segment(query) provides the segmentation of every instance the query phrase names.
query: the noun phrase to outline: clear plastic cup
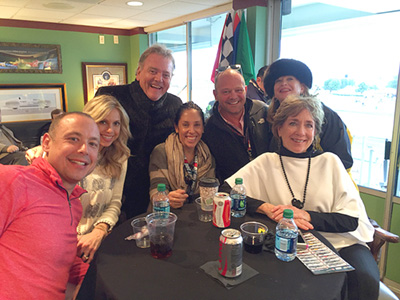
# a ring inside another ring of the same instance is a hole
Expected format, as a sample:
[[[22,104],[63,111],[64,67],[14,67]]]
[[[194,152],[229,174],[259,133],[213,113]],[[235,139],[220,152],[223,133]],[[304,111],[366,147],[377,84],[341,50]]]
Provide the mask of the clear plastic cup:
[[[137,235],[137,238],[135,239],[136,243],[136,246],[140,248],[146,248],[150,247],[150,240],[148,232],[147,225],[145,217],[141,217],[143,218],[138,218],[133,220],[131,223],[133,229],[133,233]]]
[[[212,206],[210,210],[207,206],[207,209],[204,209],[202,205],[201,198],[202,197],[197,197],[199,198],[195,199],[196,206],[199,220],[203,222],[208,222],[212,221],[213,215],[213,211]]]
[[[147,227],[148,227],[150,238],[150,245],[151,255],[155,258],[159,259],[166,258],[172,255],[172,249],[173,245],[175,224],[178,217],[173,213],[157,212],[156,213],[152,213],[146,216]]]
[[[253,221],[249,222],[242,223],[240,227],[242,233],[244,248],[247,252],[255,254],[261,252],[264,242],[265,236],[268,231],[268,227],[261,223]]]

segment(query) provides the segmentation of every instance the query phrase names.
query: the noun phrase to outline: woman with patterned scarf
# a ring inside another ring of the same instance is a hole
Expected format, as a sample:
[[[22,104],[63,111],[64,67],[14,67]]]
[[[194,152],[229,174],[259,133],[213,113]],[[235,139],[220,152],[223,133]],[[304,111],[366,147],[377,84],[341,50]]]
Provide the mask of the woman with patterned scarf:
[[[191,202],[199,193],[199,182],[202,177],[215,177],[215,163],[208,147],[201,139],[204,129],[204,116],[200,107],[192,102],[187,102],[180,107],[177,113],[174,124],[175,128],[175,132],[169,135],[165,142],[156,146],[153,151],[150,157],[149,171],[150,175],[150,198],[152,198],[157,191],[157,185],[163,182],[166,186],[171,207],[176,208],[182,207],[186,201]]]

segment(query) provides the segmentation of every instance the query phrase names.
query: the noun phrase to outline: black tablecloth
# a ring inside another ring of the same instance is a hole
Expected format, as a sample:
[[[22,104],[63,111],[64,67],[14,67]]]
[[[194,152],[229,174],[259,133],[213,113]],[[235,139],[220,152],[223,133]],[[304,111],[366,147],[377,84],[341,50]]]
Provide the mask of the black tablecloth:
[[[197,215],[195,204],[187,204],[182,209],[172,210],[178,217],[176,225],[174,243],[172,256],[163,260],[153,258],[150,254],[150,249],[141,249],[137,247],[134,240],[129,241],[123,239],[132,233],[130,220],[117,227],[103,242],[85,278],[78,296],[78,300],[99,299],[213,299],[308,299],[342,299],[345,293],[346,273],[339,273],[314,276],[298,259],[288,263],[278,260],[273,253],[264,251],[259,254],[250,254],[243,251],[243,262],[259,272],[256,276],[229,290],[216,280],[207,275],[200,267],[208,261],[214,261],[218,259],[218,249],[219,237],[222,229],[214,227],[211,222],[205,223],[199,221]],[[275,231],[276,224],[265,216],[259,214],[252,216],[247,215],[242,218],[233,218],[231,228],[239,229],[240,224],[246,221],[256,220],[266,224],[271,231]],[[316,232],[312,232],[320,239],[332,247],[323,237]]]

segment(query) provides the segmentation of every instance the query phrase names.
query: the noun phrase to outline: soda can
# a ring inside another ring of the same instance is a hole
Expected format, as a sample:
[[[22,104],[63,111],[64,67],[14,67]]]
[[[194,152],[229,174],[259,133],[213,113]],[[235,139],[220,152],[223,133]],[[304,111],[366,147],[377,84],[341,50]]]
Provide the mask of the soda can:
[[[228,193],[217,192],[219,193],[216,193],[213,199],[213,225],[220,228],[225,228],[229,226],[230,226],[231,220],[231,199]]]
[[[239,276],[242,272],[242,255],[243,249],[242,243],[243,239],[239,230],[229,228],[222,231],[219,240],[219,265],[218,270],[221,275],[225,277],[232,278]]]

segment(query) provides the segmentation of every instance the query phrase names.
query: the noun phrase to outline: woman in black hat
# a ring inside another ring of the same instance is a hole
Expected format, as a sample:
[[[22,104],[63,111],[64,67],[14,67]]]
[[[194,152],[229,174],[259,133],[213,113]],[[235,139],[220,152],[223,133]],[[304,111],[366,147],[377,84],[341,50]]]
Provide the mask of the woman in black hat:
[[[268,97],[272,99],[271,105],[269,107],[267,120],[272,124],[274,115],[281,104],[288,95],[297,95],[310,96],[309,90],[312,86],[312,74],[310,69],[302,62],[292,59],[279,59],[270,65],[266,71],[264,78],[264,87]],[[316,143],[316,148],[325,152],[331,152],[338,155],[346,169],[350,169],[353,165],[353,161],[351,153],[351,143],[346,126],[337,113],[332,110],[323,104],[323,109],[325,116],[319,140]],[[276,151],[279,143],[271,136],[270,151]]]

